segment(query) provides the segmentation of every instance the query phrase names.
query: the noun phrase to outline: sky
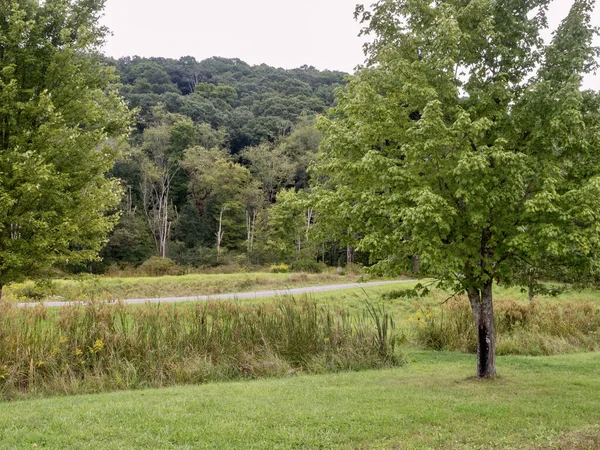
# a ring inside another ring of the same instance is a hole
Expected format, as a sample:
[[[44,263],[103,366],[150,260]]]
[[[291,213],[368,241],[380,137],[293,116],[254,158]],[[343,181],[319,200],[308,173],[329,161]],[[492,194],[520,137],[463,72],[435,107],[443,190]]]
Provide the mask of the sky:
[[[107,0],[103,22],[111,29],[113,36],[109,37],[104,50],[107,55],[118,58],[124,56],[160,57],[178,58],[182,56],[194,56],[198,61],[213,56],[238,58],[252,65],[264,63],[275,67],[294,68],[307,64],[320,69],[339,70],[350,73],[365,60],[362,48],[364,39],[357,36],[361,27],[352,17],[357,0],[304,0],[300,1],[280,0],[171,0],[167,1],[129,0]],[[552,31],[568,12],[573,0],[554,0],[549,12],[549,24]],[[600,90],[600,75],[587,77],[584,84],[588,88]],[[600,27],[600,4],[594,13],[593,22]]]

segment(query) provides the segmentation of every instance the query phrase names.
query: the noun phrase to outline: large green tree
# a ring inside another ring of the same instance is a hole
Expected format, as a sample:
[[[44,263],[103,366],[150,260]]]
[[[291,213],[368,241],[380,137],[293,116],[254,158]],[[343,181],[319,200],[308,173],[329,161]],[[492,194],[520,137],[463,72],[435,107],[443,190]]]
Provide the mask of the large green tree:
[[[423,273],[436,277],[442,286],[467,294],[478,331],[477,376],[496,376],[492,290],[495,280],[510,285],[525,282],[521,267],[544,267],[548,262],[581,275],[594,273],[598,259],[600,218],[600,98],[597,92],[581,90],[582,76],[596,68],[597,50],[591,46],[596,30],[589,22],[594,0],[577,0],[548,45],[543,42],[539,31],[546,27],[546,12],[551,0],[380,0],[371,9],[357,8],[357,13],[372,36],[366,66],[354,76],[329,118],[321,123],[325,136],[322,156],[316,167],[319,217],[345,218],[349,232],[361,237],[359,247],[370,251],[386,268],[410,270],[413,255],[418,255]]]
[[[104,0],[16,0],[0,2],[0,287],[25,275],[33,274],[56,262],[77,263],[94,259],[115,221],[114,211],[121,200],[119,183],[106,177],[119,152],[119,142],[127,130],[129,113],[116,92],[113,72],[101,63],[97,52],[107,32],[98,22]]]

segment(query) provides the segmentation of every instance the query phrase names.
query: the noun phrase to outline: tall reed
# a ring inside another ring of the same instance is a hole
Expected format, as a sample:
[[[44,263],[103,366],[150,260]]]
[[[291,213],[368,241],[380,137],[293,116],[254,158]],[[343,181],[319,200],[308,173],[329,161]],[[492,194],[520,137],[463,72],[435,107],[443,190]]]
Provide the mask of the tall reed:
[[[64,393],[87,392],[244,378],[285,375],[299,371],[316,372],[371,368],[402,363],[396,348],[396,337],[391,319],[375,308],[355,315],[318,306],[314,301],[288,298],[269,303],[249,306],[231,302],[208,302],[176,306],[172,305],[150,304],[135,307],[122,304],[96,303],[52,309],[39,305],[32,308],[19,308],[6,303],[0,305],[0,394],[6,398],[13,398],[25,393]]]
[[[587,302],[556,303],[545,301],[536,301],[525,303],[508,300],[495,302],[494,309],[497,342],[496,349],[498,354],[548,355],[600,349],[600,305]],[[477,336],[468,300],[459,298],[444,305],[436,312],[424,311],[410,318],[413,340],[419,345],[433,349],[448,349],[467,352],[475,352]]]

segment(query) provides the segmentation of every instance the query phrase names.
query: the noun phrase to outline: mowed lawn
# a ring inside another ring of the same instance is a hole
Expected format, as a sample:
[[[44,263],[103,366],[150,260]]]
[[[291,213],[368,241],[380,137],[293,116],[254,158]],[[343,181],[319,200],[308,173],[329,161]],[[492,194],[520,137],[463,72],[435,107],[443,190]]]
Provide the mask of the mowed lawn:
[[[598,449],[600,443],[600,353],[586,353],[549,357],[502,357],[497,360],[501,378],[491,381],[482,381],[469,377],[474,372],[475,356],[454,353],[413,351],[408,354],[409,364],[399,369],[311,376],[292,376],[285,378],[68,397],[61,397],[2,403],[0,410],[0,449],[50,448],[55,449],[193,449],[202,448],[245,449],[330,448],[353,449],[511,449]]]

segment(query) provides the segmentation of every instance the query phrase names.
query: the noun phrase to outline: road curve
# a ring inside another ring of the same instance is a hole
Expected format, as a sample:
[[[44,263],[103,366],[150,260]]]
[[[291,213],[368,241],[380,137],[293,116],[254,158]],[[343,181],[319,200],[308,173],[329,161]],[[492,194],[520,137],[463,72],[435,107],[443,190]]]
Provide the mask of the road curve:
[[[318,286],[302,287],[298,288],[252,292],[192,296],[180,297],[156,298],[129,299],[121,300],[125,304],[166,303],[173,303],[193,301],[220,300],[249,299],[257,298],[325,292],[354,288],[368,287],[411,282],[416,280],[393,280],[391,281],[382,281],[359,283],[353,283]],[[82,304],[86,302],[70,302],[50,301],[42,303],[48,307],[58,307]],[[38,302],[33,303],[18,303],[18,307],[31,307],[41,304]],[[118,301],[110,301],[115,303]]]

